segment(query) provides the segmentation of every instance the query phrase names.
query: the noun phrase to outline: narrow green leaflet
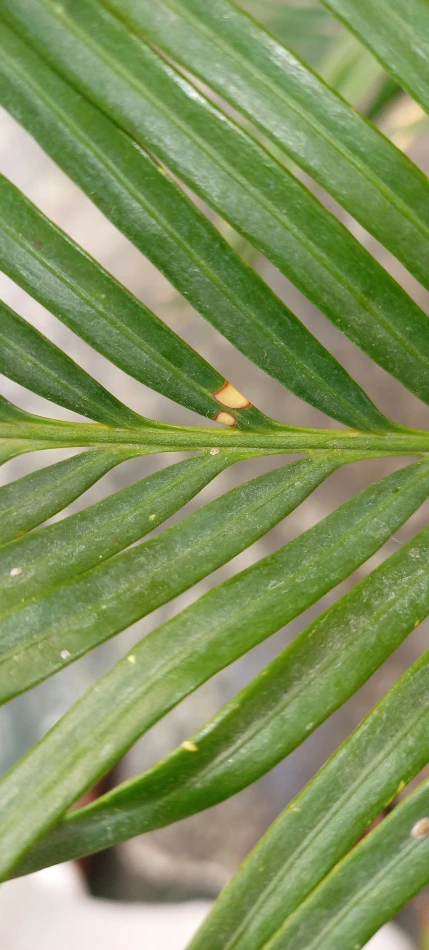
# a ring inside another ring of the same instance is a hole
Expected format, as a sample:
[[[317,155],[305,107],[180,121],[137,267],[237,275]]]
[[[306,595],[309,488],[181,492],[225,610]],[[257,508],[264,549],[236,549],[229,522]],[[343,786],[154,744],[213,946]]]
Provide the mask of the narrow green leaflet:
[[[102,423],[123,426],[144,424],[146,420],[120,402],[62,351],[26,321],[0,301],[0,372],[36,393],[57,404]]]
[[[97,205],[213,325],[248,357],[301,398],[349,426],[367,431],[383,430],[391,426],[347,373],[226,243],[208,221],[156,164],[109,120],[51,70],[44,61],[4,24],[0,22],[0,101],[30,132],[66,173],[79,184]],[[247,410],[242,415],[243,424],[251,420]]]
[[[186,80],[148,46],[129,34],[126,28],[94,0],[13,0],[3,0],[2,12],[59,71],[133,137],[152,152],[267,257],[358,346],[424,401],[429,403],[429,320],[419,307],[333,215],[300,182],[278,164],[258,143],[219,111]]]
[[[370,0],[321,0],[332,13],[343,21],[381,61],[388,71],[411,96],[419,102],[425,111],[429,113],[429,8],[427,0],[379,0],[375,3]]]
[[[134,378],[191,409],[212,419],[219,411],[226,380],[150,311],[44,216],[4,177],[0,176],[0,196],[2,211],[0,226],[0,265],[7,274],[84,340]],[[246,425],[270,428],[271,422],[254,408],[249,411],[246,399],[241,398],[245,410],[233,409],[238,428],[246,424],[243,415],[250,417]]]
[[[209,917],[192,943],[192,950],[261,950],[280,929],[287,918],[346,853],[397,794],[429,761],[429,654],[425,654],[402,678],[276,821],[246,860],[233,881],[219,899]],[[41,856],[45,846],[53,856],[54,841],[68,826],[67,818],[62,826],[37,848]],[[81,813],[90,829],[92,806]],[[115,792],[104,798],[106,812],[114,800]],[[93,812],[94,826],[104,811],[100,801],[100,811]],[[122,799],[126,799],[127,786],[123,787]],[[128,795],[131,800],[132,786],[130,782]],[[76,814],[79,834],[80,823]]]
[[[429,780],[426,780],[335,868],[328,877],[282,928],[277,936],[266,945],[267,950],[340,950],[360,950],[372,935],[429,882]]]
[[[40,418],[17,407],[2,395],[0,393],[0,423],[11,423],[19,426],[20,427],[27,423],[32,423]],[[49,420],[55,426],[56,424],[54,420]]]
[[[106,765],[113,761],[112,738],[114,734],[117,758],[139,735],[192,690],[304,610],[372,554],[429,492],[429,465],[425,462],[406,468],[365,491],[285,548],[214,590],[140,642],[74,710],[74,742],[80,733],[79,714],[85,723],[90,703],[95,749]],[[315,704],[320,711],[329,694],[326,715],[347,698],[359,682],[393,649],[393,642],[376,646],[382,623],[375,624],[373,652],[360,663],[353,657],[352,672],[344,676],[348,643],[353,637],[349,619],[355,605],[350,596],[326,613],[333,631],[342,611],[343,622],[336,632],[337,643],[322,634],[324,619],[319,622],[321,645],[316,644],[316,624],[309,628],[291,647],[189,742],[140,779],[97,804],[96,825],[86,824],[86,812],[75,816],[73,827],[60,829],[61,856],[82,848],[92,850],[184,817],[229,796],[259,776],[306,737],[309,731],[306,704]],[[407,600],[398,575],[418,574],[414,549],[405,549],[372,576],[396,590],[395,619]],[[370,578],[356,589],[371,613]],[[52,758],[55,729],[46,742],[46,771]],[[109,719],[109,732],[105,732],[105,711],[111,708],[113,695],[117,719]],[[296,678],[289,710],[289,694],[284,690],[288,679]],[[99,728],[110,737],[106,754]],[[24,772],[17,772],[13,783],[24,782]],[[424,592],[429,604],[429,581],[426,576]],[[310,651],[316,654],[314,677]],[[103,771],[101,760],[90,765]],[[0,786],[0,803],[4,794],[4,784]],[[426,534],[420,545],[429,544]]]
[[[89,451],[45,467],[10,483],[0,487],[0,546],[21,536],[65,508],[74,500],[79,497],[112,468],[131,457],[145,454],[144,450],[122,447],[108,447]],[[36,442],[28,441],[22,451],[34,451],[41,447]]]
[[[28,440],[16,438],[10,438],[8,439],[0,439],[0,466],[20,455],[39,450],[50,449],[52,448],[52,443],[48,442]]]
[[[338,459],[322,458],[314,460],[305,459],[252,480],[226,494],[157,537],[94,568],[51,591],[42,565],[42,593],[19,604],[18,608],[0,613],[0,702],[5,702],[20,692],[37,683],[185,590],[226,562],[263,535],[303,501],[328,474],[338,466]],[[223,466],[218,457],[209,456],[206,468],[214,474]],[[157,663],[163,655],[159,645],[156,652]],[[21,577],[15,572],[22,564],[14,564],[14,579]]]
[[[20,409],[0,394],[0,465],[22,454],[36,451],[63,447],[68,444],[64,439],[64,424],[51,419],[37,416]],[[140,430],[134,429],[135,434]]]
[[[228,560],[263,534],[303,500],[337,465],[332,457],[314,461],[306,459],[258,478],[230,492],[138,549],[117,556],[76,581],[47,597],[49,627],[38,640],[29,641],[36,628],[23,633],[29,649],[19,651],[22,628],[15,627],[15,660],[23,674],[28,661],[27,678],[33,683],[37,668],[42,678],[77,655],[167,600]],[[177,701],[170,687],[168,673],[170,668],[177,668],[180,683],[181,643],[171,643],[166,655],[157,636],[146,638],[144,669],[133,652],[112,669],[19,764],[0,781],[0,875],[6,874],[23,853],[112,762],[117,760],[134,739],[153,723]],[[39,611],[44,598],[30,602],[28,620],[31,625],[31,610]],[[188,692],[184,668],[181,692]],[[3,689],[9,696],[14,691],[3,681]]]
[[[32,533],[0,550],[0,593],[1,613],[84,572],[143,537],[185,505],[220,472],[234,461],[226,452],[213,457],[208,454],[185,460],[144,478],[61,522]]]
[[[335,43],[339,31],[334,22],[334,30],[332,26],[333,22],[328,12],[321,7],[317,0],[309,0],[304,5],[298,0],[292,0],[291,5],[275,0],[270,0],[262,6],[259,0],[240,0],[240,9],[244,9],[255,17],[259,17],[266,27],[270,29],[280,40],[286,40],[294,50],[299,50],[311,64],[318,63],[331,46]]]
[[[383,113],[388,107],[392,106],[395,101],[399,99],[402,93],[402,89],[394,79],[390,76],[386,76],[378,91],[374,96],[370,105],[365,111],[366,116],[372,121],[375,122],[379,120]],[[423,276],[421,279],[424,284]]]
[[[429,287],[429,189],[426,176],[382,135],[349,106],[287,49],[283,47],[250,18],[227,0],[142,0],[101,0],[103,4],[141,36],[167,52],[237,108],[281,149],[325,188],[371,233],[395,254],[425,286]],[[344,68],[340,67],[336,45],[327,52],[330,85],[339,84],[350,95],[352,78],[354,96],[360,95],[368,82],[368,70],[374,77],[374,62],[362,47],[355,53],[343,44]],[[392,6],[389,2],[389,15],[380,12],[380,3],[356,1],[355,6],[360,12],[366,6],[385,28],[392,23]],[[372,115],[398,90],[397,84],[382,86],[372,105]],[[403,24],[400,35],[402,53],[405,30]],[[361,20],[369,26],[370,19],[365,11]],[[363,41],[370,45],[369,29]]]
[[[320,73],[325,83],[341,95],[348,103],[359,106],[365,102],[371,102],[374,95],[386,77],[383,67],[361,43],[358,39],[345,31],[345,35],[340,38],[320,65]],[[411,163],[411,170],[415,167]]]

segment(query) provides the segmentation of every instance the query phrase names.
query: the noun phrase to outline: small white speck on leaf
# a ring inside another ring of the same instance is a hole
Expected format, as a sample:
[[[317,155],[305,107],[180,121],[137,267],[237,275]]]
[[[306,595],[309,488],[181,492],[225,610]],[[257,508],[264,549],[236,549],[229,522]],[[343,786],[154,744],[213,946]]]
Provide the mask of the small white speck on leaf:
[[[63,660],[65,660],[71,657],[71,653],[66,649],[61,651],[60,655]]]
[[[412,829],[411,834],[413,838],[417,839],[429,837],[429,818],[424,817],[417,822]]]
[[[213,456],[218,455],[220,452],[220,448],[216,447],[215,447],[211,449],[209,454]]]
[[[133,655],[129,655],[127,659],[128,659],[128,662],[132,663],[130,664],[135,664],[136,660],[135,656]]]
[[[14,567],[16,568],[12,568],[10,572],[10,576],[13,577],[20,575],[22,573],[22,569],[18,567]]]
[[[181,747],[185,750],[191,752],[196,752],[198,751],[198,747],[192,742],[188,740],[185,740],[185,741],[181,743]]]

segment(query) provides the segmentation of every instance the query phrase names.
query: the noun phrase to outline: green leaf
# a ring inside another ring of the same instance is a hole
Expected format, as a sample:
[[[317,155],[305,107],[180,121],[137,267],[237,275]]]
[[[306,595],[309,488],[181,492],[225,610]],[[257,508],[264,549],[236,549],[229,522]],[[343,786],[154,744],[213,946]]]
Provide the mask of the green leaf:
[[[0,702],[4,702],[50,675],[188,588],[246,548],[297,507],[338,464],[337,458],[324,457],[314,460],[306,459],[261,476],[229,492],[157,537],[90,570],[67,583],[50,590],[47,572],[41,569],[41,587],[36,598],[21,601],[16,609],[3,611],[0,617]],[[207,481],[224,466],[221,458],[208,456],[205,461]]]
[[[109,120],[60,78],[16,35],[1,22],[0,101],[35,137],[42,146],[113,222],[167,277],[209,321],[248,357],[301,398],[347,425],[365,430],[383,430],[391,426],[347,373],[227,244],[208,221],[156,164]],[[250,417],[244,412],[243,422]]]
[[[158,606],[228,560],[263,534],[303,500],[337,465],[325,457],[316,461],[304,460],[260,477],[232,491],[140,548],[118,556],[66,587],[60,588],[44,601],[51,601],[46,620],[54,626],[41,638],[29,643],[26,653],[28,664],[27,674],[31,682],[52,672],[112,633]],[[174,702],[168,683],[168,669],[177,663],[176,652],[182,653],[178,643],[172,657],[165,658],[157,637],[145,638],[148,655],[141,684],[142,669],[134,654],[125,658],[77,704],[45,738],[0,781],[0,874],[5,875],[24,852],[108,766],[126,750],[136,736],[162,715]],[[23,629],[15,629],[15,661],[19,664],[19,639]],[[43,599],[31,601],[28,610],[38,612]],[[150,685],[159,682],[161,695],[156,701]],[[62,600],[63,625],[55,624]],[[14,691],[4,681],[4,689],[10,694]],[[78,623],[73,635],[72,625],[74,618]],[[52,608],[57,597],[57,616]],[[69,651],[72,657],[60,656]],[[30,661],[31,646],[34,654]]]
[[[367,49],[352,35],[346,33],[343,39],[336,44],[320,67],[320,73],[326,83],[350,103],[361,107],[366,100],[371,101],[371,96],[380,85],[385,75],[383,68]],[[414,166],[410,163],[410,173],[414,173]],[[394,150],[392,150],[393,161],[396,157]]]
[[[21,536],[63,509],[86,491],[105,474],[118,464],[136,455],[145,454],[137,449],[108,447],[86,452],[45,467],[0,488],[0,546]],[[40,447],[36,442],[24,442],[22,451],[34,451]],[[14,445],[14,454],[20,454]]]
[[[284,926],[279,933],[267,946],[271,950],[331,950],[359,950],[380,927],[398,913],[403,906],[429,882],[429,783],[427,779],[389,816],[340,863]]]
[[[308,62],[314,65],[335,40],[342,29],[325,9],[319,5],[318,0],[307,0],[303,5],[302,0],[292,0],[286,4],[281,0],[269,0],[261,6],[260,0],[240,0],[239,9],[244,9],[253,16],[259,18],[267,28],[281,40],[287,41],[293,50],[304,56]]]
[[[365,110],[368,118],[375,122],[381,117],[387,108],[391,106],[401,96],[402,90],[395,80],[391,77],[387,76],[372,99],[369,107]]]
[[[109,695],[114,690],[118,705],[123,695],[130,710],[128,722],[130,742],[193,689],[303,611],[369,558],[429,493],[429,465],[425,462],[404,469],[366,490],[284,548],[216,588],[132,649],[133,687],[130,692],[129,656],[103,680]],[[261,775],[309,735],[307,705],[312,702],[326,709],[326,715],[350,695],[352,677],[355,683],[366,676],[371,663],[378,665],[393,647],[383,642],[364,662],[355,662],[347,680],[344,669],[353,634],[349,628],[353,594],[323,615],[330,620],[337,640],[322,633],[328,622],[322,619],[302,634],[289,649],[186,744],[137,780],[122,787],[89,809],[69,817],[42,849],[43,860],[55,862],[93,850],[183,818],[228,797]],[[388,560],[381,582],[394,588],[398,576],[397,558]],[[285,684],[294,677],[294,706],[284,712]],[[356,588],[362,603],[370,596],[376,573]],[[417,561],[405,551],[400,561],[417,571]],[[310,651],[315,653],[314,676]],[[342,625],[337,631],[338,617],[342,616]],[[100,683],[97,691],[102,708]]]
[[[105,389],[64,353],[37,330],[0,301],[0,372],[29,389],[55,403],[102,423],[123,426],[144,424],[144,418],[125,406]]]
[[[227,0],[156,0],[102,0],[102,4],[113,12],[139,35],[164,50],[228,101],[329,192],[372,234],[394,253],[425,286],[429,287],[429,190],[426,176],[382,135],[351,108],[297,58]],[[328,82],[356,100],[365,90],[369,74],[376,80],[382,71],[362,46],[353,57],[346,38],[344,42],[330,47],[325,60],[329,65]],[[367,1],[373,15],[385,23],[386,17],[379,13],[379,5]],[[338,59],[340,49],[345,51],[344,67],[340,73]],[[16,4],[8,0],[8,6],[16,10]],[[357,0],[355,7],[362,11],[362,4]]]
[[[423,400],[429,404],[429,323],[426,315],[348,231],[311,193],[247,134],[215,108],[202,94],[145,44],[130,35],[125,27],[93,0],[66,0],[60,5],[51,0],[3,0],[4,14],[68,79],[125,130],[163,162],[279,268],[338,327],[365,352]],[[425,270],[429,262],[429,228],[425,234]],[[429,186],[427,196],[429,219]]]
[[[144,478],[61,522],[32,533],[0,550],[0,598],[2,614],[32,597],[73,579],[143,537],[181,508],[234,460],[225,452],[214,458],[209,455],[199,456],[178,463]],[[40,488],[46,490],[46,481],[41,478]],[[35,499],[33,493],[31,497],[33,507]],[[109,465],[115,464],[112,456]],[[18,564],[19,574],[15,573]]]
[[[59,319],[98,351],[136,379],[193,410],[212,419],[222,407],[213,394],[224,388],[226,380],[150,311],[37,210],[6,178],[0,176],[0,195],[2,210],[0,225],[0,264],[6,273],[44,306],[51,310]],[[255,409],[233,410],[238,426],[246,425],[243,415],[250,415],[250,425],[270,427],[270,420]],[[129,411],[129,418],[124,414],[123,423],[138,422],[138,417]]]
[[[14,438],[10,438],[8,439],[0,439],[0,465],[4,464],[8,461],[20,455],[35,451],[52,448],[52,442],[37,442],[34,440],[26,440]]]
[[[276,821],[250,855],[216,905],[191,945],[194,950],[262,950],[280,932],[284,922],[365,832],[368,826],[396,796],[398,792],[425,766],[429,758],[429,654],[425,654],[402,678]],[[70,839],[75,816],[79,835],[81,825],[94,826],[113,804],[115,792],[95,806],[82,810],[82,819],[71,814],[51,835],[50,852],[52,857],[54,840]],[[36,847],[34,854],[49,854],[49,838]],[[25,866],[32,868],[32,857],[30,853]],[[134,788],[130,782],[129,799]],[[121,799],[127,795],[125,785]]]
[[[373,3],[369,0],[321,0],[335,16],[341,19],[373,52],[397,81],[429,113],[429,8],[426,0],[392,0],[388,3],[384,0]]]
[[[429,496],[429,433],[402,427],[384,417],[357,384],[240,257],[264,253],[352,342],[429,404],[429,325],[427,316],[304,182],[306,172],[429,288],[429,184],[427,178],[306,66],[227,0],[72,0],[0,0],[0,100],[109,218],[212,325],[274,379],[349,429],[308,429],[271,420],[47,219],[1,175],[0,269],[98,352],[139,381],[223,426],[176,426],[136,415],[32,326],[0,302],[0,374],[87,419],[71,423],[24,412],[0,396],[0,463],[32,449],[91,447],[88,451],[0,488],[0,703],[14,698],[192,586],[264,535],[341,465],[377,455],[427,456],[370,487],[289,544],[211,591],[134,646],[0,781],[0,879],[98,850],[181,819],[226,799],[268,771],[350,698],[429,612],[429,528],[425,529],[314,621],[217,715],[154,767],[76,814],[66,812],[142,734],[199,686],[310,607],[370,558]],[[193,942],[193,950],[355,950],[427,880],[428,784],[385,825],[356,846],[372,819],[425,764],[429,756],[429,652],[411,669],[278,820],[246,863]],[[358,102],[364,92],[374,113],[398,90],[404,71],[411,91],[429,54],[429,13],[421,0],[394,0],[392,17],[385,1],[325,0],[333,36],[345,36],[341,18],[374,47],[378,60],[350,33],[336,46],[329,81]],[[155,452],[198,452],[196,457],[172,465],[53,525],[40,526],[120,461]],[[133,547],[232,463],[260,456],[305,452],[307,457],[247,482],[159,534]],[[425,76],[417,98],[429,88]]]

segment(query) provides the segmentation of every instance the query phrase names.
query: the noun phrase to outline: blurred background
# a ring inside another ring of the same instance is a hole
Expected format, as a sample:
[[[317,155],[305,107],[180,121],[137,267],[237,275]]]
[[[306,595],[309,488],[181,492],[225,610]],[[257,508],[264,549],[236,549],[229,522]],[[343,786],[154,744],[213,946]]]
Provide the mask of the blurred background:
[[[36,882],[16,882],[0,890],[0,935],[7,950],[69,946],[56,938],[56,908],[70,906],[70,934],[86,950],[85,934],[91,933],[91,948],[137,947],[149,950],[180,949],[211,903],[265,829],[425,647],[428,624],[422,624],[361,691],[284,762],[250,788],[214,809],[174,826],[141,837],[63,872],[49,871]],[[0,169],[52,219],[118,278],[265,412],[285,422],[310,426],[330,426],[333,422],[292,395],[250,363],[199,316],[154,268],[107,220],[6,113],[0,112]],[[210,578],[2,710],[0,721],[0,770],[8,768],[38,739],[82,693],[139,639],[222,580],[255,562],[311,526],[363,488],[404,463],[382,459],[356,464],[334,475],[282,524]],[[383,71],[371,55],[314,0],[241,0],[241,5],[309,63],[351,103],[360,109],[421,166],[429,172],[429,120]],[[425,505],[374,558],[304,615],[217,676],[166,717],[135,746],[107,780],[113,784],[140,773],[175,747],[223,705],[293,639],[312,619],[426,524],[429,505]],[[253,265],[299,317],[354,376],[378,406],[401,423],[427,429],[429,410],[344,338],[288,281],[211,212],[207,212],[225,236]],[[130,406],[148,416],[173,423],[201,424],[200,418],[135,382],[92,350],[2,274],[0,285],[2,298]],[[399,263],[291,163],[291,168],[333,210],[429,314],[429,297]],[[116,468],[67,510],[69,514],[180,458],[167,455],[134,460]],[[279,459],[243,463],[222,474],[176,517],[181,518],[235,485],[283,462]],[[0,392],[24,409],[61,418],[77,418],[3,378]],[[429,928],[429,897],[423,894],[401,917],[401,924],[419,947],[424,947],[425,927]],[[1,485],[65,456],[53,451],[15,459],[0,469]],[[27,919],[17,922],[17,912],[24,899],[29,901]],[[121,940],[115,936],[115,907],[122,915]],[[140,926],[141,901],[146,904],[143,932]],[[102,907],[104,924],[93,912]],[[164,906],[160,928],[157,905]],[[90,903],[89,893],[104,903]]]

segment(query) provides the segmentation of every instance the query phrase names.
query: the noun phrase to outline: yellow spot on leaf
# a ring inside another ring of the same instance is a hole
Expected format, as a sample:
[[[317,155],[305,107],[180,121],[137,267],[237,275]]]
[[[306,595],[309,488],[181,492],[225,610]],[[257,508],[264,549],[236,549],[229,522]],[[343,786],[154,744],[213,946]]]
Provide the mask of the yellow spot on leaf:
[[[133,655],[129,655],[127,659],[128,659],[128,662],[132,663],[130,664],[135,664],[136,660],[135,656]]]
[[[156,516],[156,514],[154,513],[149,516],[149,521],[151,521],[155,520]]]
[[[401,780],[398,786],[397,790],[397,794],[398,794],[404,789],[406,785],[405,781]]]
[[[236,419],[229,413],[222,411],[215,416],[215,421],[231,427],[236,424]]]
[[[220,403],[228,408],[239,409],[243,409],[248,408],[251,404],[248,399],[237,390],[232,384],[227,381],[218,391],[214,393],[214,398]]]
[[[419,625],[421,621],[419,620],[417,620],[414,625],[414,629],[416,629]]]
[[[198,747],[192,742],[188,740],[184,740],[186,741],[182,742],[181,747],[187,751],[192,752],[196,752],[198,751]]]

